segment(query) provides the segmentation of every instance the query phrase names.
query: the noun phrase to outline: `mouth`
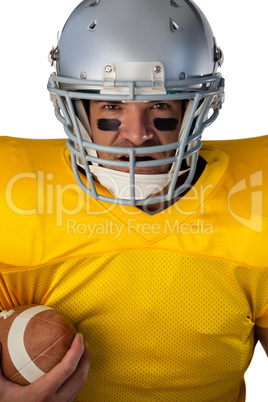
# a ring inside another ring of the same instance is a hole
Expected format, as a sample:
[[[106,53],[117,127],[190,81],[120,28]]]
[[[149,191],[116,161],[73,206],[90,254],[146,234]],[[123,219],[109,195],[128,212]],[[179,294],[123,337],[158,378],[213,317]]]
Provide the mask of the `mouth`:
[[[136,165],[135,169],[135,173],[144,174],[159,174],[161,171],[161,167],[157,166],[151,166],[137,167]],[[157,160],[158,158],[153,155],[150,155],[147,154],[143,155],[135,155],[135,162],[145,162]],[[131,160],[130,159],[129,155],[119,155],[117,159],[118,160],[124,162],[128,162]],[[125,168],[117,168],[117,170],[120,170],[129,173],[129,168],[127,167],[123,167]]]
[[[135,159],[135,161],[138,162],[151,161],[157,159],[152,156],[148,155],[143,155],[137,156],[136,154]],[[129,162],[129,155],[124,155],[118,158],[121,161]]]

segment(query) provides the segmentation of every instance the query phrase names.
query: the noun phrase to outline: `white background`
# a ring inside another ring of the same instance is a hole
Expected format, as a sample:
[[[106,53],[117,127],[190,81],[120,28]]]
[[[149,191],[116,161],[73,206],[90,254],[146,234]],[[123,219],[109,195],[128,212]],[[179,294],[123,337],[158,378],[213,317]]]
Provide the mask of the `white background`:
[[[52,45],[56,45],[57,31],[61,30],[67,17],[77,4],[78,0],[46,0],[42,2],[31,0],[14,0],[12,1],[1,1],[0,6],[0,112],[1,118],[0,135],[39,138],[54,138],[65,137],[62,127],[56,120],[46,87],[48,76],[52,72],[47,57]],[[226,102],[217,121],[205,132],[203,139],[223,139],[259,136],[268,134],[268,125],[267,121],[268,109],[267,95],[268,91],[268,45],[267,0],[197,0],[199,7],[203,10],[210,22],[218,43],[224,52],[225,58],[222,73],[226,80]],[[268,402],[268,390],[266,384],[268,380],[268,364],[267,359],[261,347],[257,346],[253,361],[247,373],[247,402]]]

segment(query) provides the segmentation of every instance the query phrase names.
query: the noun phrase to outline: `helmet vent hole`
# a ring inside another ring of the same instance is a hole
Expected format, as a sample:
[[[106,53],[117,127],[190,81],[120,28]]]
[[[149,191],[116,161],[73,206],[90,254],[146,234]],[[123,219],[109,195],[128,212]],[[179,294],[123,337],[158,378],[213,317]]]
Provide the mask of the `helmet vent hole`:
[[[183,30],[182,29],[174,20],[170,18],[170,29],[172,33],[179,31]]]
[[[174,0],[171,0],[170,3],[172,7],[178,8],[183,7]]]
[[[89,25],[88,30],[91,31],[95,30],[96,26],[97,26],[97,22],[95,21],[93,22]]]
[[[91,7],[94,7],[98,5],[100,2],[100,0],[95,0],[91,1],[91,3],[87,6]]]

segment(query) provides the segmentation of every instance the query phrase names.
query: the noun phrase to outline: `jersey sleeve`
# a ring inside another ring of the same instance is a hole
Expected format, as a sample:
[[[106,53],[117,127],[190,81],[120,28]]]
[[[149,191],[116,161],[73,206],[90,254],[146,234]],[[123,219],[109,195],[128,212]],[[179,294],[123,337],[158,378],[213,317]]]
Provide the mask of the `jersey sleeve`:
[[[256,317],[256,319],[255,324],[260,327],[264,328],[268,328],[268,304],[266,307],[259,317]],[[268,294],[268,290],[267,288],[267,292]]]

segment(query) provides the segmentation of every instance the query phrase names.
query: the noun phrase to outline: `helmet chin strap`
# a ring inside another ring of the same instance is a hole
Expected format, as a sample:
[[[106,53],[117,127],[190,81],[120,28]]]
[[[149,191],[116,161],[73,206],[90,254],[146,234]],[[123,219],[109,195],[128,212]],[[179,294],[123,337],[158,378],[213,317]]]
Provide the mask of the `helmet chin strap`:
[[[97,177],[98,181],[110,191],[116,198],[125,199],[130,199],[131,193],[130,174],[128,173],[106,168],[99,166],[91,166],[91,170],[93,174]],[[162,191],[168,184],[172,180],[173,173],[168,173],[164,174],[154,174],[150,175],[142,174],[135,174],[135,199],[138,200],[146,199]]]
[[[116,170],[107,168],[100,166],[96,163],[92,163],[90,170],[97,179],[99,183],[108,189],[116,198],[125,199],[131,199],[131,193],[130,174]],[[175,163],[173,163],[169,172],[164,174],[135,174],[135,199],[140,200],[149,198],[162,191],[171,181],[174,173]],[[88,142],[92,142],[92,135],[88,115],[81,100],[76,101],[76,108],[79,118],[77,119],[82,139]],[[193,103],[193,101],[189,101],[185,112],[178,138],[179,140],[181,138],[185,129]],[[98,157],[97,153],[98,152],[90,148],[86,148],[87,155]],[[77,164],[83,167],[83,161],[77,156]],[[190,170],[188,168],[179,172],[178,177],[188,171]],[[176,154],[177,156],[178,151],[177,149]]]

